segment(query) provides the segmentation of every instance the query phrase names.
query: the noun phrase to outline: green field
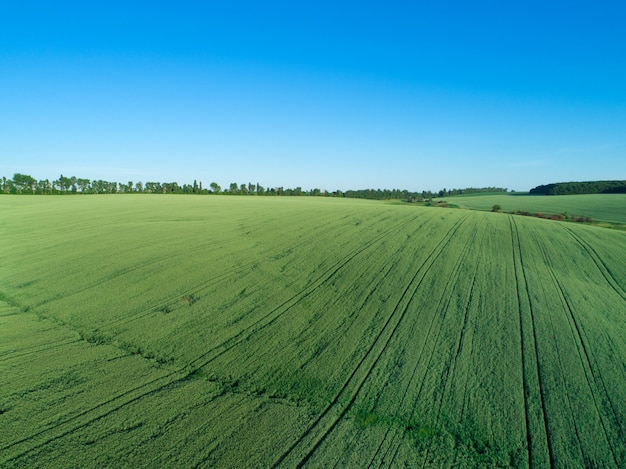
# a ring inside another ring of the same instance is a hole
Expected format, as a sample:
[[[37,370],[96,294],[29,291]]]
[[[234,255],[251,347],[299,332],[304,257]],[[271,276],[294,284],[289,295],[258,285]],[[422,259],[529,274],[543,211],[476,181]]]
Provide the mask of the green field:
[[[0,204],[0,467],[450,467],[626,467],[626,233],[602,228],[484,212],[399,205],[348,199],[213,196],[101,195],[95,196],[2,196]]]
[[[626,224],[626,194],[594,194],[549,196],[503,193],[504,194],[472,195],[458,196],[445,198],[446,201],[459,207],[480,210],[491,210],[494,205],[499,204],[504,212],[524,211],[533,212],[541,212],[547,214],[558,214],[566,212],[570,216],[575,215],[589,217],[596,221],[622,224]]]

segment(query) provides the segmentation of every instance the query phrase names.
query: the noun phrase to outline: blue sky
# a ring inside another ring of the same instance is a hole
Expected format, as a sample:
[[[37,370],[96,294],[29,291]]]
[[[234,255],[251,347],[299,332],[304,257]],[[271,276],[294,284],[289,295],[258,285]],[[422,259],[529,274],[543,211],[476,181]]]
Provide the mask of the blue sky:
[[[413,190],[490,186],[527,190],[539,184],[562,181],[626,178],[626,4],[622,2],[461,2],[441,1],[411,2],[156,2],[23,2],[5,2],[0,8],[0,176],[21,172],[39,179],[71,176],[118,181],[216,182],[225,187],[231,182],[320,189],[397,188]]]

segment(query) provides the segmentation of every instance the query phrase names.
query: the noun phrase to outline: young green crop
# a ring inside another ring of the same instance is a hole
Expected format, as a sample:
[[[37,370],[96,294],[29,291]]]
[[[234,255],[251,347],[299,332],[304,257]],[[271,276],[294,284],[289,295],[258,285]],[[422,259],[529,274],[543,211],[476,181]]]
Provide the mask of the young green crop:
[[[594,221],[606,222],[620,224],[626,224],[626,194],[595,194],[552,196],[526,195],[510,193],[506,194],[485,194],[450,197],[444,199],[458,207],[481,210],[492,210],[494,205],[499,205],[502,211],[507,212],[525,211],[533,214],[538,212],[548,215],[566,214],[570,218],[575,216],[584,218],[588,217]]]
[[[187,467],[402,466],[623,467],[626,463],[625,311],[626,307],[626,233],[504,214],[394,205],[356,199],[115,196],[83,197],[3,197],[0,201],[2,232],[0,283],[0,467],[153,466]]]

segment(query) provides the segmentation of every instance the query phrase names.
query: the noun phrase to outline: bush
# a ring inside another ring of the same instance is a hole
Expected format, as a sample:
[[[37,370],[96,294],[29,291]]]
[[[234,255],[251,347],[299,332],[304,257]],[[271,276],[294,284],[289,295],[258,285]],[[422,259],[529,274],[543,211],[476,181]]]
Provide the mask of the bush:
[[[494,204],[492,208],[492,212],[499,212],[501,210],[501,206],[497,204]]]

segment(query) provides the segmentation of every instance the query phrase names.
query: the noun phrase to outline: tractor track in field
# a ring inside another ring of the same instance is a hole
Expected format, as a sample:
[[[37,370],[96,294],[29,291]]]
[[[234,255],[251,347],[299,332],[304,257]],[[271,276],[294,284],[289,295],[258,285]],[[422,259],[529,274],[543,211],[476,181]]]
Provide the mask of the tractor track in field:
[[[349,330],[350,324],[358,313],[368,302],[381,285],[384,283],[388,273],[392,271],[397,266],[397,261],[393,263],[389,263],[381,273],[375,277],[377,278],[375,283],[370,289],[367,295],[361,299],[359,304],[355,305],[353,310],[342,322],[339,327],[343,330],[347,330],[343,324],[347,324]],[[319,349],[315,355],[310,357],[310,359],[301,363],[300,369],[304,369],[324,350],[331,344],[328,341],[323,348]],[[319,336],[325,336],[326,331],[329,331],[331,336],[338,334],[337,329],[332,323],[329,323],[324,330],[319,332]],[[294,355],[287,360],[286,365],[300,358]],[[324,315],[323,313],[316,316],[316,320],[321,319]],[[294,340],[298,340],[300,336],[299,337]],[[337,301],[336,299],[333,304]]]
[[[369,291],[365,297],[360,298],[359,302],[345,318],[342,323],[341,326],[352,323],[362,309],[370,300],[378,289],[388,278],[388,274],[395,269],[399,261],[397,260],[391,262],[386,262],[383,269],[375,276],[376,280],[373,286],[370,282]],[[316,357],[311,357],[311,359],[301,364],[301,369],[303,369]],[[424,220],[420,225],[415,227],[415,231],[419,231],[426,223]],[[327,326],[326,330],[330,330],[334,327],[332,323]],[[326,344],[322,349],[318,350],[317,355],[330,344]],[[298,358],[294,356],[287,362],[290,363]],[[316,315],[316,320],[324,316],[323,314]],[[336,328],[331,331],[336,335],[337,331]],[[335,300],[330,304],[334,304],[337,300]],[[321,336],[325,334],[320,331]],[[366,271],[369,267],[365,267]]]
[[[188,377],[178,372],[172,372],[154,379],[128,390],[78,413],[60,422],[53,427],[37,431],[27,436],[0,447],[0,451],[4,452],[19,445],[31,442],[39,437],[43,437],[43,441],[38,441],[4,460],[5,463],[14,461],[23,456],[71,433],[111,414],[131,403],[135,402],[144,397],[158,392],[167,387],[183,380]],[[61,432],[47,437],[43,435],[56,430]],[[85,422],[76,422],[85,416]],[[148,388],[155,383],[156,388]],[[178,378],[168,379],[179,374]],[[59,427],[70,427],[61,429]]]
[[[14,461],[53,442],[71,434],[96,422],[118,411],[126,406],[134,403],[148,396],[160,393],[168,388],[186,382],[192,375],[188,373],[183,373],[182,370],[177,370],[149,381],[119,394],[103,402],[97,404],[56,424],[55,426],[38,431],[28,436],[12,442],[0,447],[0,454],[19,445],[31,442],[41,436],[43,440],[36,442],[0,462],[5,463]],[[210,397],[205,403],[211,402],[228,393],[228,388]],[[202,429],[214,424],[213,420],[201,425]],[[43,436],[47,433],[56,431],[61,431],[49,436]],[[76,421],[84,417],[84,421],[76,422]],[[240,398],[245,400],[245,395]]]
[[[407,284],[393,310],[368,349],[352,371],[335,396],[304,433],[282,454],[272,466],[303,467],[314,453],[347,413],[367,380],[383,354],[395,332],[401,323],[407,311],[410,300],[421,283],[432,265],[442,253],[462,224],[470,215],[466,215],[455,223],[452,227],[426,258]],[[339,406],[336,415],[330,411]],[[348,403],[343,404],[340,402],[344,396]],[[304,447],[296,455],[295,452],[298,447]],[[356,374],[364,374],[359,379]],[[348,390],[353,387],[353,391]]]
[[[578,354],[582,369],[583,369],[588,389],[593,400],[595,409],[599,419],[607,444],[611,451],[612,458],[615,463],[616,467],[620,467],[616,455],[611,438],[609,437],[604,417],[596,398],[597,395],[604,395],[604,399],[608,404],[613,415],[613,423],[617,424],[619,419],[607,390],[601,374],[599,374],[600,380],[599,384],[585,343],[583,339],[583,330],[576,318],[570,301],[562,284],[559,280],[552,266],[551,262],[543,244],[538,242],[546,266],[554,285],[557,288],[560,301],[564,307],[563,310],[571,332]],[[575,414],[570,404],[569,395],[566,393],[571,414],[576,427],[576,421]],[[562,370],[563,368],[559,355],[559,363]],[[579,437],[579,448],[582,447]],[[624,439],[624,434],[619,436]],[[619,429],[620,425],[614,425]],[[576,428],[576,434],[578,438],[578,432]]]
[[[590,371],[596,382],[598,381],[594,372],[594,368],[592,367],[590,358],[593,354],[589,352],[588,344],[591,343],[573,312],[572,304],[567,298],[563,285],[557,278],[553,272],[551,272],[555,282],[559,288],[562,300],[567,307],[571,320],[574,325],[575,331],[585,356]],[[611,275],[609,270],[593,248],[587,243],[579,237],[568,227],[566,228],[581,245],[587,245],[592,250],[593,255],[590,254],[597,266],[599,271],[609,283],[612,278],[619,289],[615,291],[619,294],[623,290],[619,287],[619,283]],[[601,386],[615,418],[615,422],[619,422],[619,418],[612,402],[609,398],[610,394],[607,390],[602,374],[598,373],[599,380],[601,381]],[[605,274],[598,264],[599,263],[604,267],[609,278]],[[594,357],[594,362],[597,366],[597,361]],[[626,439],[626,434],[621,436]],[[614,285],[611,286],[615,289]]]
[[[104,328],[108,328],[128,324],[152,314],[160,307],[173,305],[179,302],[182,297],[197,293],[220,282],[236,276],[249,269],[256,264],[259,260],[252,260],[242,263],[238,263],[236,267],[201,282],[187,289],[181,291],[176,295],[162,300],[148,307],[143,308],[133,315],[116,319],[100,325],[95,331],[99,331]],[[79,294],[94,288],[100,287],[104,284],[129,273],[173,258],[189,255],[191,254],[187,252],[175,252],[167,256],[149,260],[139,264],[135,264],[121,269],[112,274],[107,275],[105,278],[95,281],[80,289],[67,294],[59,294],[38,303],[32,307],[40,307],[59,299]],[[293,250],[315,238],[318,234],[317,232],[300,239],[297,243],[289,247],[289,250]],[[223,241],[219,245],[227,245],[228,241]],[[328,221],[325,225],[332,225]]]
[[[521,304],[519,304],[522,355],[525,360],[522,364],[524,377],[525,407],[529,460],[529,466],[533,468],[536,454],[535,434],[533,430],[533,420],[538,420],[543,438],[547,446],[549,467],[554,467],[554,458],[552,445],[548,428],[548,419],[545,404],[545,388],[542,376],[537,343],[537,337],[535,315],[526,273],[527,268],[525,266],[518,226],[514,217],[510,216],[511,227],[514,240],[514,253],[519,261],[520,268],[518,273],[516,266],[516,277],[519,273],[518,280],[523,280],[523,288],[524,294],[520,294],[519,287],[521,282],[517,281],[518,297],[518,302],[521,297],[525,298],[524,303],[528,305],[530,319],[530,323],[526,324],[527,320],[522,312]],[[537,380],[538,392],[538,399],[541,405],[541,414],[533,419],[530,413],[530,402],[532,402],[531,389],[527,375],[534,374]],[[534,355],[535,370],[529,370],[527,366],[530,354]],[[532,343],[526,346],[526,334],[532,338]],[[518,265],[514,258],[514,265]]]
[[[354,307],[352,312],[344,319],[343,323],[351,322],[355,317],[370,300],[378,289],[385,281],[389,272],[396,268],[398,262],[397,260],[392,263],[388,263],[376,278],[377,279],[373,286],[370,285],[369,292],[365,297],[361,299],[359,304]],[[305,368],[315,357],[313,357],[309,360],[302,364],[301,368]],[[332,325],[328,325],[327,329],[332,331],[336,336],[337,330],[332,330]],[[297,357],[292,357],[289,362],[297,359]],[[321,351],[327,348],[329,344],[326,344]],[[324,335],[324,331],[319,334]],[[337,467],[337,463],[334,467]]]
[[[385,231],[365,245],[353,251],[336,263],[316,279],[312,286],[293,296],[241,332],[179,369],[125,391],[105,401],[92,406],[87,409],[60,422],[53,427],[44,429],[0,447],[3,452],[42,436],[44,441],[38,442],[9,457],[5,462],[11,462],[21,457],[94,422],[101,419],[142,398],[159,392],[168,387],[187,379],[197,371],[262,328],[266,327],[287,311],[295,303],[310,294],[360,253],[367,249],[393,231],[414,221],[414,217]],[[85,421],[46,438],[43,435],[61,427],[69,425],[84,417]],[[277,311],[278,315],[257,329],[252,329]],[[226,347],[210,358],[206,359],[207,355],[220,347]]]
[[[588,254],[602,275],[617,294],[622,297],[622,299],[626,300],[626,291],[619,281],[614,277],[609,268],[594,248],[590,244],[577,234],[569,227],[564,227],[567,231],[574,239]]]
[[[105,328],[118,327],[122,325],[130,324],[136,321],[153,314],[161,308],[170,306],[174,307],[181,302],[181,298],[202,293],[207,289],[227,280],[241,276],[242,273],[250,270],[259,263],[258,259],[253,259],[248,261],[238,262],[235,267],[211,277],[181,291],[175,295],[161,300],[145,308],[130,316],[116,319],[100,326],[97,330]],[[319,232],[317,231],[307,236],[300,237],[296,243],[283,250],[289,253],[319,237]],[[275,253],[269,257],[275,258],[279,255]],[[332,225],[332,223],[328,222],[324,226]]]
[[[457,259],[436,306],[434,312],[447,311],[452,298],[451,292],[454,290],[454,286],[458,280],[463,263],[467,257],[469,244],[473,241],[469,236],[467,241],[463,248],[462,253]],[[406,400],[413,383],[416,379],[417,373],[425,357],[424,353],[427,345],[431,343],[430,339],[437,319],[441,322],[445,320],[445,316],[440,318],[433,312],[426,335],[407,386],[397,407],[396,414],[400,411]],[[368,467],[375,467],[380,466],[394,446],[395,437],[388,445],[388,447],[384,454],[380,457],[380,461],[376,465],[376,459],[392,429],[388,429],[385,434],[372,458],[368,464]],[[414,402],[418,402],[424,385],[424,380],[422,379],[418,387],[418,391]],[[392,466],[400,447],[400,445],[396,445],[390,463]],[[441,334],[441,326],[438,330],[433,344],[437,343]],[[404,438],[410,429],[405,427],[399,437]],[[408,423],[412,422],[415,414],[415,406],[412,410]],[[428,364],[425,369],[429,369],[433,354],[428,354]]]
[[[81,338],[75,337],[77,338],[66,338],[51,342],[47,344],[40,344],[29,347],[26,347],[18,351],[13,352],[11,351],[7,351],[0,354],[0,363],[10,362],[14,359],[27,357],[31,355],[38,354],[45,352],[49,352],[66,346],[71,344],[80,342]]]
[[[527,367],[526,348],[524,345],[524,334],[522,304],[522,294],[519,286],[523,276],[521,272],[521,254],[519,250],[519,240],[516,226],[513,221],[512,216],[509,219],[511,235],[513,261],[517,300],[518,304],[519,327],[522,370],[523,398],[525,421],[525,430],[529,467],[532,468],[533,462],[532,451],[533,453],[533,444],[531,436],[531,425],[529,411],[528,397],[530,393],[530,388],[527,376],[528,372]],[[520,264],[520,268],[518,272],[518,262]],[[529,303],[528,296],[525,303]]]
[[[181,298],[188,297],[226,280],[241,275],[241,271],[247,271],[257,264],[257,259],[243,263],[238,263],[236,267],[212,277],[184,290],[179,292],[174,296],[162,299],[132,315],[121,317],[100,325],[90,332],[99,333],[117,327],[129,324],[146,317],[152,315],[161,308],[171,306],[181,302]],[[77,294],[100,285],[128,272],[154,264],[173,257],[181,256],[183,254],[177,253],[164,258],[154,260],[119,271],[116,275],[92,284],[78,291],[73,292],[71,295]],[[300,246],[305,244],[316,237],[316,233],[298,240],[300,241],[288,248],[292,250]],[[84,332],[68,323],[65,326],[80,334]],[[44,304],[59,298],[55,297],[45,301]]]
[[[144,262],[118,269],[117,271],[106,276],[96,281],[93,281],[77,290],[67,293],[58,293],[37,303],[32,306],[34,308],[39,308],[57,300],[74,296],[94,288],[99,287],[106,283],[116,279],[123,275],[163,261],[177,256],[180,254],[172,254],[168,256],[149,260]]]
[[[345,256],[337,261],[314,280],[304,289],[295,294],[280,304],[228,339],[206,351],[188,364],[189,368],[201,368],[207,365],[240,343],[246,340],[254,334],[268,327],[276,321],[288,311],[292,307],[303,299],[309,296],[334,276],[339,271],[357,256],[377,243],[390,233],[414,221],[414,218],[399,224],[387,230],[359,248],[353,250]]]
[[[450,354],[447,362],[442,372],[440,381],[444,384],[439,386],[441,390],[438,400],[436,413],[434,424],[435,429],[440,427],[441,413],[445,396],[449,391],[449,386],[456,370],[458,358],[462,350],[469,317],[469,313],[475,288],[479,263],[476,259],[472,275],[472,282],[466,303],[464,315],[463,324],[459,332],[459,336],[456,346],[456,350]],[[422,464],[422,468],[426,467],[429,455],[432,448],[432,443],[426,450]],[[475,238],[470,237],[463,251],[463,261],[467,255],[468,247],[470,242],[476,242]],[[451,300],[448,300],[446,307],[446,313],[448,308]],[[460,267],[457,274],[457,280],[460,273]],[[397,449],[391,464],[397,455]],[[410,419],[414,417],[414,410]]]
[[[77,420],[90,414],[96,413],[96,415],[88,417],[86,421],[25,449],[24,451],[9,458],[6,462],[12,461],[43,446],[63,437],[104,417],[141,398],[160,391],[168,386],[184,380],[205,365],[255,332],[250,332],[250,327],[242,330],[249,333],[244,338],[240,338],[244,333],[238,334],[234,337],[240,339],[214,357],[197,367],[197,362],[207,355],[205,354],[180,369],[149,381],[131,389],[123,392],[103,402],[97,404],[60,422],[52,428],[47,428],[0,447],[0,451],[4,451],[37,438],[59,427],[69,425]],[[333,265],[334,269],[331,268],[331,276],[358,254],[379,240],[399,226],[395,226],[391,229],[386,231],[371,242],[353,252]],[[301,292],[280,305],[282,306],[288,303],[294,298],[300,296]],[[400,226],[410,223],[413,219],[400,223]],[[153,389],[149,387],[155,383],[161,383]],[[139,393],[134,397],[123,399],[134,393]],[[316,281],[316,288],[320,285]],[[272,311],[274,313],[280,306]],[[260,322],[256,321],[253,326]],[[212,351],[220,346],[216,346]],[[325,278],[320,284],[328,278]],[[108,409],[110,405],[114,406]]]
[[[440,319],[440,325],[444,322],[447,316],[447,312],[452,299],[452,291],[454,291],[454,284],[458,281],[460,273],[462,262],[467,255],[467,247],[469,244],[469,239],[461,255],[457,260],[452,274],[448,280],[436,307],[435,311],[439,312],[443,310],[444,314]],[[424,355],[424,350],[429,339],[437,316],[434,314],[430,324],[426,339],[415,368],[416,371],[421,362]],[[426,381],[422,379],[419,385],[415,399],[415,403],[419,402]],[[436,335],[433,342],[434,346],[439,343],[443,328],[439,326],[436,330]],[[397,445],[391,459],[391,465],[394,462],[401,446]],[[430,369],[434,354],[432,353],[428,355],[428,362],[426,365],[426,370]],[[417,408],[414,405],[408,422],[412,422],[415,416]],[[408,429],[403,432],[403,437],[407,435]]]
[[[580,450],[582,446],[579,429],[570,397],[565,380],[566,375],[561,356],[562,356],[559,346],[559,342],[557,338],[556,330],[552,314],[548,316],[549,328],[552,334],[552,343],[554,347],[556,358],[555,368],[559,371],[555,374],[558,380],[560,391],[560,395],[564,402],[564,408],[568,410],[572,420],[573,428],[576,441],[576,449]],[[560,286],[554,277],[550,263],[544,249],[544,243],[533,232],[534,242],[538,249],[541,253],[546,270],[551,274],[551,277],[558,289]],[[578,454],[583,457],[582,452]],[[546,327],[546,333],[548,328]]]

